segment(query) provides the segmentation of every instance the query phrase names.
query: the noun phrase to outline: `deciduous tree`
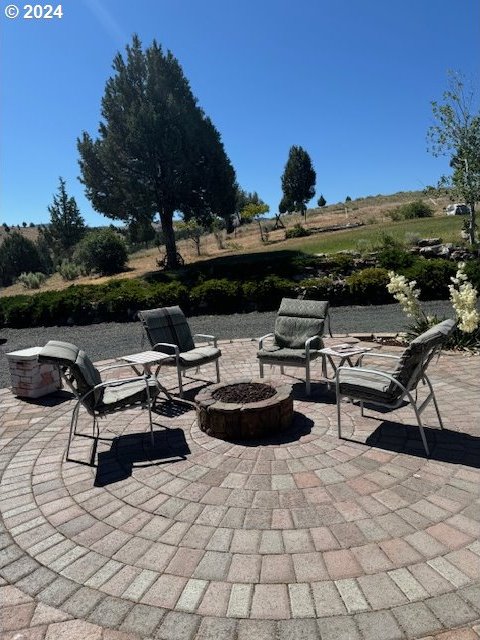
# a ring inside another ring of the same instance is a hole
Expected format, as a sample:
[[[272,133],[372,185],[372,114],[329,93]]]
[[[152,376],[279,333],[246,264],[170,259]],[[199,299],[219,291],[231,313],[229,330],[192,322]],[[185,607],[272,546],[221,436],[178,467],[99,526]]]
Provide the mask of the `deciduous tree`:
[[[470,206],[470,218],[468,231],[470,244],[475,244],[476,219],[475,208],[476,201],[480,200],[480,112],[478,104],[478,95],[476,104],[474,91],[466,89],[464,80],[459,73],[449,72],[449,89],[443,93],[443,103],[432,102],[432,107],[435,124],[431,126],[428,132],[429,148],[434,156],[445,155],[450,157],[450,165],[453,171],[452,175],[442,177],[439,185],[450,187],[455,198],[463,201]]]

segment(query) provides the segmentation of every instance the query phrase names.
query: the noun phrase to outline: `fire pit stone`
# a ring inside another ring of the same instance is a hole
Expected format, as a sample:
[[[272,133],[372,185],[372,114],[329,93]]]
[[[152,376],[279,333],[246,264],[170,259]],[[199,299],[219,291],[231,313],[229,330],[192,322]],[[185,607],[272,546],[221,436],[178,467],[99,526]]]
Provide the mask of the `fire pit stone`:
[[[226,440],[260,439],[279,433],[290,426],[293,416],[293,399],[291,395],[292,386],[280,380],[254,378],[216,384],[202,390],[195,398],[196,409],[199,428],[209,435]],[[234,398],[234,401],[225,401],[223,397]],[[250,401],[242,401],[242,398],[250,398]]]

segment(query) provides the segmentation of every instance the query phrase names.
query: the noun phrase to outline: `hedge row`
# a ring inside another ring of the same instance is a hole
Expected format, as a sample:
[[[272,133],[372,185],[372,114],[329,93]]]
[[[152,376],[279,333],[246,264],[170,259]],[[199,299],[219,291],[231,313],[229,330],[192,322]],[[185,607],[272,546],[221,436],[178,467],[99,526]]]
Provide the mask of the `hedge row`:
[[[309,278],[299,282],[271,274],[259,280],[220,279],[207,279],[191,287],[181,282],[148,282],[142,279],[118,280],[102,285],[73,285],[61,291],[48,291],[29,296],[25,295],[0,298],[0,325],[20,328],[72,324],[88,324],[101,321],[132,321],[138,310],[178,304],[189,315],[276,310],[283,297],[295,297],[300,295],[308,299],[328,300],[335,306],[354,304],[362,305],[392,303],[394,298],[387,292],[388,272],[386,268],[372,267],[354,272],[345,278],[335,275],[329,277]],[[438,259],[419,261],[403,270],[409,279],[415,279],[422,292],[422,299],[447,299],[450,276],[455,275],[456,265],[450,261]],[[480,283],[480,262],[474,261],[467,266],[467,272],[473,284],[478,287]]]

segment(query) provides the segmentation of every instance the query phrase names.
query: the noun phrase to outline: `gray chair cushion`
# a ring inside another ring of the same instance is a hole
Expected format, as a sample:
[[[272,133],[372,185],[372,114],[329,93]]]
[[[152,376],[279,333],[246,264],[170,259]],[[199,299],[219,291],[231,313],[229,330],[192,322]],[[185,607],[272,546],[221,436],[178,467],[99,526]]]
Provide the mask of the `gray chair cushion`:
[[[143,324],[152,347],[158,343],[168,343],[177,345],[181,352],[190,350],[195,348],[195,346],[188,322],[179,306],[169,307],[139,311],[138,314]],[[161,347],[160,350],[166,353],[172,353],[167,348]]]
[[[383,404],[391,404],[399,397],[401,392],[397,386],[393,391],[390,380],[359,369],[352,368],[352,372],[345,370],[341,372],[339,388],[341,394],[347,396],[362,400],[376,402]]]
[[[400,358],[392,375],[403,385],[411,389],[415,388],[421,378],[424,363],[428,363],[433,351],[443,344],[445,341],[456,328],[456,322],[451,319],[447,319],[434,326],[415,338],[405,350]]]
[[[218,359],[221,355],[221,351],[217,347],[209,346],[200,346],[180,354],[179,359],[182,366],[189,367],[200,366]],[[172,362],[175,363],[174,359]]]
[[[102,382],[100,374],[84,351],[80,349],[74,344],[58,341],[51,340],[43,348],[38,357],[39,361],[51,363],[69,369],[76,385],[79,395],[82,396],[89,392],[93,387]],[[99,390],[85,399],[85,404],[92,409],[102,398],[103,390]]]
[[[306,358],[306,353],[304,348],[293,349],[291,348],[281,348],[274,345],[272,346],[267,346],[257,352],[257,357],[266,363],[271,363],[284,364],[286,365],[290,363],[296,365],[305,366]],[[310,360],[313,360],[317,358],[319,354],[317,350],[313,349],[310,352]]]
[[[137,381],[133,381],[121,383],[105,387],[101,402],[96,405],[95,410],[101,413],[107,413],[126,406],[137,404],[146,404],[148,400],[146,385],[142,379]],[[150,399],[154,398],[159,394],[159,389],[155,379],[151,378],[148,380],[149,394]]]
[[[400,357],[395,368],[390,374],[402,385],[409,390],[413,390],[421,379],[430,360],[436,349],[440,347],[457,326],[454,320],[445,320],[431,328],[413,340]],[[347,369],[342,369],[339,381],[340,394],[362,400],[376,402],[383,404],[394,404],[403,395],[402,388],[387,379],[353,367],[351,372]]]
[[[325,320],[328,314],[329,304],[327,301],[321,301],[301,300],[288,298],[284,298],[281,303],[276,319],[274,332],[275,342],[278,346],[283,348],[298,349],[304,348],[306,340],[314,336],[319,338],[311,343],[312,349],[319,349],[323,347],[323,343],[321,337],[324,332]]]
[[[102,381],[99,371],[94,366],[84,351],[72,344],[58,341],[49,341],[39,354],[39,361],[51,363],[63,367],[68,368],[74,380],[78,394],[82,397]],[[116,383],[98,390],[88,396],[82,401],[86,406],[93,410],[105,413],[130,404],[146,403],[147,399],[146,386],[142,379],[136,381]],[[148,380],[150,397],[154,399],[158,394],[159,390],[155,379]]]

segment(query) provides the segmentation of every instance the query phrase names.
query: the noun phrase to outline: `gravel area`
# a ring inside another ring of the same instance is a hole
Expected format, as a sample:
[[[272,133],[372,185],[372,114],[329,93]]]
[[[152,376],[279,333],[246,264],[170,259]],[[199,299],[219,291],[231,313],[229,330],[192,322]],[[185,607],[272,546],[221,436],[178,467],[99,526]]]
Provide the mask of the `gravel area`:
[[[85,350],[93,361],[102,360],[144,350],[149,347],[143,338],[140,323],[102,323],[83,326],[39,327],[28,329],[17,329],[5,328],[0,331],[0,389],[10,385],[8,363],[5,353],[34,346],[44,346],[49,339],[62,340],[76,344]],[[333,333],[371,332],[378,333],[404,331],[407,319],[398,304],[378,306],[335,307],[331,309],[331,325]],[[253,312],[246,314],[197,316],[188,319],[193,333],[212,333],[222,340],[240,338],[256,339],[273,330],[276,312],[263,313]],[[423,302],[423,307],[426,312],[436,314],[440,317],[453,317],[453,312],[449,301]]]

